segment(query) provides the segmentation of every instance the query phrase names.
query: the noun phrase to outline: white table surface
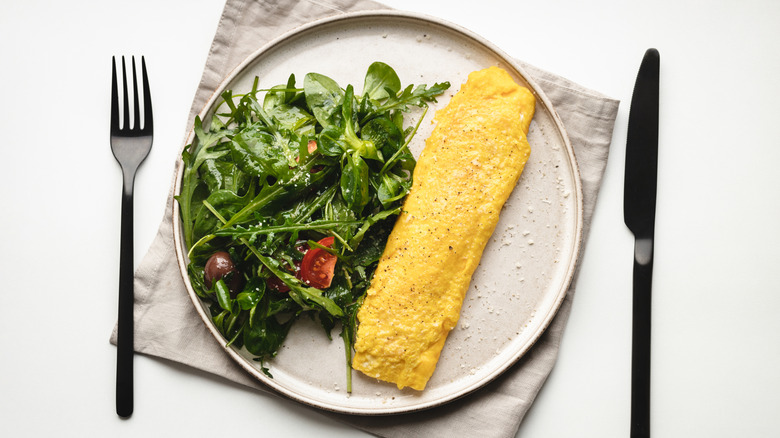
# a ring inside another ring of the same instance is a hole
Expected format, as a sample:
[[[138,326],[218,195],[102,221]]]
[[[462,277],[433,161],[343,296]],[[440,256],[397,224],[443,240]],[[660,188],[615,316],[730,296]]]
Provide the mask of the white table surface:
[[[625,437],[629,431],[632,237],[622,222],[622,190],[627,117],[633,83],[644,50],[655,46],[661,53],[661,121],[653,317],[652,429],[657,437],[771,437],[780,431],[780,171],[780,104],[780,2],[755,0],[706,2],[687,0],[629,1],[489,1],[474,2],[387,0],[392,7],[435,15],[476,31],[517,57],[621,100],[610,156],[583,262],[572,313],[555,368],[520,429],[519,437]],[[2,239],[0,274],[4,303],[0,325],[0,428],[3,436],[292,436],[357,437],[366,435],[294,403],[263,395],[172,363],[136,355],[135,413],[129,421],[117,418],[114,409],[115,348],[107,342],[116,317],[121,184],[120,171],[108,147],[111,55],[145,55],[149,64],[155,116],[154,148],[138,174],[135,195],[136,264],[156,234],[190,105],[224,4],[215,0],[72,1],[4,1],[0,18],[0,83],[4,87],[0,109],[0,190]]]

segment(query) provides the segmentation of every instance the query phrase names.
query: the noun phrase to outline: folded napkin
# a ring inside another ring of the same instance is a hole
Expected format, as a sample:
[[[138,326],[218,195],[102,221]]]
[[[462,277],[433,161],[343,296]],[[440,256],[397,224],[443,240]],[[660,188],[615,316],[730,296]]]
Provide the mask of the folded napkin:
[[[465,397],[443,406],[416,413],[379,417],[352,416],[327,412],[322,413],[381,437],[429,437],[474,436],[513,437],[555,363],[560,342],[570,312],[577,275],[559,311],[549,327],[531,350],[513,367],[485,387]],[[135,273],[135,348],[137,352],[182,363],[264,392],[273,392],[247,373],[228,356],[206,328],[192,304],[182,281],[175,255],[171,222],[173,186],[171,188],[164,215],[156,237]],[[380,4],[365,0],[279,0],[273,1],[227,0],[191,110],[188,127],[226,75],[246,57],[268,41],[288,30],[310,21],[339,13],[386,8]],[[528,65],[522,65],[549,97],[564,123],[577,157],[583,184],[585,223],[583,240],[586,236],[607,159],[618,102],[559,77]],[[115,344],[115,329],[110,341]]]

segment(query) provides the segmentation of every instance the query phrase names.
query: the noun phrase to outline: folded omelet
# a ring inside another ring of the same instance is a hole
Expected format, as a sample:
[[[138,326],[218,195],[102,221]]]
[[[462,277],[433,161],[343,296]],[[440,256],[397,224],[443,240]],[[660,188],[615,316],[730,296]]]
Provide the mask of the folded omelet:
[[[358,316],[359,323],[352,367],[370,376],[404,387],[423,390],[434,371],[448,334],[455,326],[473,273],[478,265],[484,249],[496,226],[501,209],[513,190],[530,155],[530,147],[526,137],[535,107],[535,98],[529,90],[516,84],[506,71],[496,66],[470,73],[467,81],[449,103],[435,114],[436,125],[423,150],[413,174],[413,185],[385,248]]]

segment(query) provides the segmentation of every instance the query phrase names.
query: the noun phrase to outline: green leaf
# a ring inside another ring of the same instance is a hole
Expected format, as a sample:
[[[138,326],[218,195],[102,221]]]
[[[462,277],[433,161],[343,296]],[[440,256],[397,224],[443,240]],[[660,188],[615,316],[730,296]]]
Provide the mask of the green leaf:
[[[209,159],[204,161],[199,170],[201,177],[211,192],[221,189],[224,181],[224,177],[216,163],[216,159]]]
[[[294,73],[288,77],[287,87],[287,91],[285,93],[285,98],[284,102],[289,103],[294,100],[296,96],[296,92],[294,91],[296,82]]]
[[[256,306],[264,296],[266,288],[266,284],[263,279],[256,277],[252,277],[244,288],[245,289],[236,296],[236,302],[238,303],[241,310],[249,310]]]
[[[267,93],[263,101],[262,109],[278,128],[294,132],[299,135],[313,135],[315,131],[316,119],[307,111],[301,107],[291,103],[295,97],[295,78],[292,74],[286,85],[278,85],[271,88]]]
[[[286,296],[285,298],[270,300],[268,304],[267,316],[271,316],[283,313],[288,313],[293,312],[301,310],[295,306],[297,305],[292,298]]]
[[[318,150],[324,155],[331,157],[340,157],[349,149],[343,137],[344,130],[337,126],[331,126],[323,129],[318,136]]]
[[[357,247],[352,260],[354,266],[360,266],[367,267],[380,259],[385,247],[387,239],[393,227],[395,221],[392,218],[379,222],[372,227],[371,233],[367,233],[362,239]]]
[[[208,298],[208,292],[204,284],[203,277],[203,271],[202,267],[196,266],[194,262],[191,261],[187,266],[188,277],[190,278],[190,282],[194,290],[199,297],[204,298]]]
[[[381,175],[381,182],[377,191],[377,195],[382,205],[386,207],[392,204],[392,203],[405,197],[409,189],[409,185],[404,182],[401,178],[391,173],[386,173]]]
[[[216,159],[226,154],[226,151],[209,151],[222,139],[232,131],[223,129],[221,124],[216,124],[218,131],[214,132],[204,132],[200,118],[196,116],[193,129],[196,135],[196,140],[185,148],[182,155],[185,166],[182,177],[182,185],[180,194],[175,197],[181,208],[183,231],[186,246],[190,247],[193,242],[193,225],[194,215],[193,209],[198,208],[192,204],[193,197],[200,183],[198,179],[198,170],[203,162],[209,159]]]
[[[266,94],[263,103],[263,107],[266,112],[271,112],[274,107],[283,104],[288,104],[292,102],[296,94],[295,81],[295,75],[291,74],[288,78],[286,85],[277,85],[270,88]]]
[[[330,288],[324,292],[324,295],[333,300],[338,305],[343,308],[344,308],[353,301],[352,291],[346,277],[343,275],[336,275]]]
[[[394,96],[390,96],[380,105],[364,117],[361,122],[365,123],[372,118],[393,111],[408,111],[408,106],[416,106],[420,107],[424,106],[429,102],[436,102],[436,96],[441,94],[450,87],[449,81],[441,83],[437,83],[430,87],[423,85],[419,85],[416,87],[409,85],[401,92]]]
[[[287,233],[293,232],[321,230],[329,230],[340,226],[359,225],[364,223],[356,220],[323,220],[315,220],[307,222],[290,222],[280,225],[242,227],[238,226],[225,229],[221,229],[214,232],[215,236],[231,237],[235,238],[244,237],[251,240],[257,237],[257,235]]]
[[[341,139],[346,145],[347,152],[354,152],[367,159],[381,160],[382,158],[373,142],[359,138],[356,133],[357,120],[352,110],[355,100],[352,85],[348,85],[345,92],[344,101],[342,108],[343,124],[343,132]]]
[[[268,114],[276,107],[285,103],[285,93],[286,85],[277,85],[270,88],[266,94],[263,100],[263,108]]]
[[[267,211],[292,198],[304,196],[317,189],[329,179],[333,169],[324,169],[311,174],[311,161],[294,169],[289,179],[278,181],[274,184],[263,187],[258,194],[224,224],[221,228],[227,228],[233,225],[242,223],[250,218],[254,213]]]
[[[263,130],[262,125],[255,125],[255,127],[245,130],[234,136],[229,145],[232,156],[238,167],[251,175],[263,178],[270,175],[276,178],[284,178],[290,173],[288,156],[276,136]]]
[[[304,91],[307,105],[311,110],[313,115],[322,126],[326,128],[335,125],[340,125],[341,107],[343,100],[344,92],[336,82],[329,77],[316,73],[308,73],[304,79]]]
[[[369,67],[364,81],[363,94],[374,100],[380,100],[396,94],[401,88],[401,82],[395,71],[387,64],[380,62],[374,62]]]
[[[371,141],[377,150],[378,149],[384,157],[390,157],[403,145],[404,139],[403,134],[389,117],[381,116],[371,120],[361,128],[361,138],[365,141]]]
[[[256,312],[248,325],[244,327],[244,347],[252,354],[264,358],[272,357],[276,355],[284,340],[291,326],[292,320],[284,324],[279,323],[274,317],[264,318],[260,313]]]
[[[357,247],[371,226],[389,217],[399,215],[402,208],[398,207],[392,210],[384,210],[377,213],[373,215],[368,217],[364,222],[359,230],[355,234],[350,241],[350,246],[354,248]]]
[[[224,280],[220,279],[214,284],[214,288],[216,293],[217,301],[219,305],[222,309],[232,313],[233,309],[233,301],[230,295],[229,289],[225,283]]]
[[[230,314],[228,311],[223,311],[212,317],[212,320],[214,323],[219,332],[224,334],[225,330],[224,323],[225,317]]]
[[[368,179],[369,171],[369,167],[357,151],[352,154],[347,156],[347,159],[342,171],[341,178],[341,193],[348,206],[353,210],[357,212],[361,210],[369,202],[369,183]]]
[[[209,195],[209,197],[202,202],[209,204],[214,210],[218,212],[224,217],[231,217],[243,208],[248,201],[249,193],[243,197],[239,196],[235,193],[229,190],[218,190]],[[213,233],[221,224],[209,208],[204,208],[199,210],[194,219],[193,230],[193,237],[199,239],[206,235]],[[195,243],[191,247],[199,245]]]
[[[225,323],[224,335],[228,341],[226,346],[234,345],[237,349],[243,347],[243,340],[240,336],[242,333],[245,325],[246,315],[239,313],[229,315]]]
[[[254,188],[254,185],[250,175],[244,172],[230,160],[223,157],[222,159],[214,160],[218,172],[222,180],[220,185],[220,189],[225,189],[242,196]]]
[[[360,225],[358,217],[354,211],[349,207],[342,196],[335,196],[325,207],[322,212],[323,218],[327,220],[338,221],[341,225],[333,228],[331,233],[335,236],[342,236],[344,240],[348,241],[354,233],[355,229]],[[340,182],[339,181],[338,191],[341,192]]]

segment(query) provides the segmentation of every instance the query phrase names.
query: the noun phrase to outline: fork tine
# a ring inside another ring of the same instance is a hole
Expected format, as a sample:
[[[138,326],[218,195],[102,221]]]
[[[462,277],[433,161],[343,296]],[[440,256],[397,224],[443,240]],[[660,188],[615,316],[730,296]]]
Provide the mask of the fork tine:
[[[124,100],[123,105],[123,122],[122,129],[129,129],[130,125],[129,112],[129,104],[127,82],[127,76],[124,55],[122,58],[122,65],[123,87],[123,96]]]
[[[112,56],[112,80],[111,103],[111,119],[110,123],[111,131],[111,135],[116,135],[120,127],[119,120],[119,106],[118,91],[117,80],[116,61],[114,56]]]
[[[141,56],[142,74],[143,97],[144,103],[144,125],[143,130],[148,133],[152,133],[153,129],[152,104],[150,90],[145,62],[145,58]]]
[[[135,59],[133,55],[131,58],[132,71],[133,87],[133,96],[134,98],[133,103],[134,107],[133,112],[134,116],[133,121],[133,129],[139,131],[140,131],[141,127],[140,116],[140,110],[138,89]]]

